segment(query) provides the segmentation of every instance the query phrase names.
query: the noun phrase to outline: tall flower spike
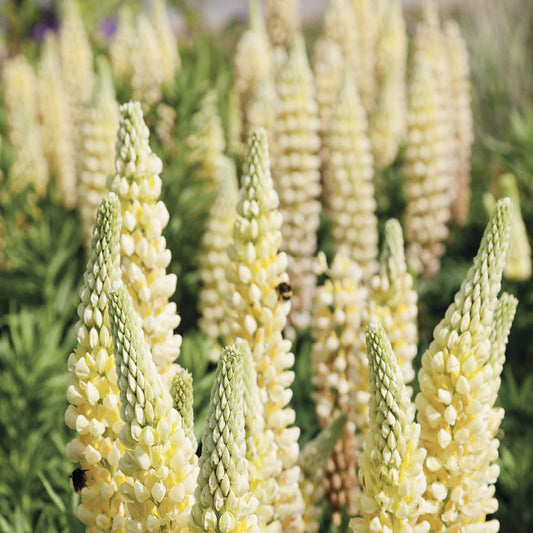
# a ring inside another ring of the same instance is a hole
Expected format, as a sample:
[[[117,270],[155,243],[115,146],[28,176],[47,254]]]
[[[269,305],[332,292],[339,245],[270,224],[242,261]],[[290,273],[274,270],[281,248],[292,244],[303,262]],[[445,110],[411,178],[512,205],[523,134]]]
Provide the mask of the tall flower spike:
[[[167,9],[166,0],[155,0],[153,6],[153,26],[155,30],[159,44],[162,70],[162,82],[171,82],[174,78],[176,72],[180,66],[180,58],[178,50],[177,41],[171,26]]]
[[[401,532],[426,533],[430,530],[428,521],[419,521],[419,517],[424,505],[423,494],[426,488],[426,481],[423,467],[426,451],[419,446],[420,426],[414,420],[415,410],[409,399],[409,395],[403,382],[403,378],[385,331],[379,326],[372,324],[366,330],[366,339],[369,364],[370,402],[369,412],[370,420],[370,431],[367,436],[365,450],[360,460],[359,475],[363,491],[357,498],[363,517],[350,520],[350,527],[354,533],[389,532]]]
[[[243,356],[240,348],[232,345],[225,348],[220,357],[212,389],[207,418],[207,424],[202,441],[202,454],[200,460],[200,471],[196,492],[196,501],[192,511],[190,525],[192,531],[200,533],[258,533],[262,530],[258,526],[256,511],[259,502],[249,490],[248,471],[248,462],[246,458],[246,449],[243,384]]]
[[[229,335],[229,328],[225,321],[224,300],[230,289],[225,274],[229,259],[226,248],[232,241],[233,228],[237,214],[235,210],[238,199],[238,186],[235,165],[229,158],[224,157],[220,159],[219,179],[219,188],[202,241],[202,254],[200,258],[200,275],[202,284],[199,295],[199,306],[201,317],[198,324],[201,331],[207,335],[215,343],[227,340]],[[219,352],[216,348],[216,357]]]
[[[269,167],[268,144],[265,131],[261,129],[253,132],[248,141],[248,149],[244,163],[239,202],[237,206],[238,217],[234,227],[233,243],[227,248],[230,262],[225,275],[234,288],[227,298],[228,322],[232,335],[246,341],[251,349],[258,376],[257,380],[264,403],[265,427],[275,434],[276,454],[282,465],[282,472],[274,478],[279,487],[278,496],[275,503],[275,519],[284,532],[303,532],[302,513],[304,509],[303,500],[298,486],[299,470],[297,465],[299,428],[290,427],[295,418],[294,410],[287,407],[292,395],[290,387],[295,375],[290,369],[294,363],[294,355],[290,352],[291,342],[283,339],[282,332],[286,326],[290,303],[278,292],[280,285],[289,281],[286,271],[288,259],[284,253],[280,253],[282,217],[277,209],[279,201],[273,185]]]
[[[130,80],[133,72],[133,59],[132,55],[133,51],[134,41],[136,37],[135,32],[134,15],[130,4],[121,4],[118,13],[118,17],[117,30],[115,36],[110,45],[109,51],[111,64],[114,76],[118,81]]]
[[[430,523],[432,533],[471,527],[475,530],[498,531],[498,522],[494,520],[485,522],[486,516],[496,510],[497,502],[494,498],[494,486],[498,473],[498,466],[489,464],[498,457],[498,442],[491,433],[491,428],[498,422],[490,404],[492,392],[487,383],[492,376],[490,335],[509,238],[511,207],[509,199],[499,201],[486,229],[476,258],[445,316],[434,330],[434,339],[422,357],[422,366],[417,377],[421,390],[415,399],[421,428],[421,444],[428,452],[425,468],[428,484],[424,497],[431,507],[424,517]]]
[[[77,203],[76,162],[73,140],[73,123],[68,109],[66,89],[63,83],[62,73],[55,36],[50,31],[46,36],[42,50],[38,70],[39,111],[44,149],[51,173],[56,175],[58,196],[61,202],[68,208],[74,208]]]
[[[168,222],[169,215],[165,204],[159,199],[162,183],[159,174],[162,169],[162,162],[151,150],[149,144],[149,131],[144,122],[140,104],[136,101],[121,105],[116,155],[116,173],[110,177],[109,189],[117,193],[121,201],[123,222],[121,241],[121,257],[122,279],[130,291],[136,310],[142,321],[143,330],[157,368],[169,385],[172,378],[172,363],[179,356],[181,337],[173,332],[180,322],[175,303],[168,301],[175,290],[177,280],[175,274],[165,274],[171,259],[171,252],[166,247],[166,241],[161,232]]]
[[[273,431],[265,428],[264,409],[260,391],[257,381],[257,374],[249,346],[244,342],[240,342],[237,347],[243,354],[244,407],[245,417],[246,443],[246,457],[249,463],[249,475],[250,491],[258,500],[257,514],[259,526],[262,532],[265,527],[273,521],[274,513],[274,504],[279,495],[279,491],[276,477],[281,473],[282,465],[277,455]]]
[[[440,268],[440,258],[445,250],[444,242],[449,234],[447,226],[450,216],[450,186],[453,179],[448,167],[449,158],[444,147],[449,133],[442,116],[444,109],[435,77],[427,58],[414,53],[414,69],[409,86],[408,109],[408,127],[405,156],[405,169],[406,177],[405,194],[407,202],[405,221],[408,263],[413,270],[424,277],[433,277]]]
[[[246,121],[243,128],[243,135],[248,135],[252,131],[257,128],[263,127],[265,129],[270,146],[276,147],[275,129],[276,119],[276,113],[278,98],[273,78],[270,73],[262,79],[251,94],[248,103],[246,111]]]
[[[311,328],[311,334],[314,341],[311,358],[316,375],[311,378],[316,391],[312,394],[320,426],[325,427],[341,414],[348,414],[348,419],[341,438],[336,444],[326,467],[325,487],[332,511],[332,518],[335,525],[339,526],[342,518],[342,511],[345,506],[348,514],[354,514],[356,510],[354,506],[357,489],[356,465],[358,450],[361,446],[361,438],[356,436],[356,427],[363,436],[368,429],[368,401],[367,360],[360,334],[362,324],[365,318],[367,291],[361,284],[361,270],[355,262],[344,256],[337,254],[329,270],[324,285],[315,289]]]
[[[279,47],[288,50],[295,36],[301,30],[301,23],[299,11],[299,0],[267,0],[266,4],[267,12],[267,28],[271,43],[275,47]]]
[[[105,58],[101,57],[99,61],[99,69],[95,91],[91,105],[86,108],[84,121],[81,127],[81,166],[79,190],[80,196],[83,200],[78,206],[86,243],[89,244],[97,208],[107,189],[106,185],[107,177],[113,173],[114,169],[115,148],[118,126],[118,104],[116,100],[111,72]]]
[[[282,238],[282,249],[287,253],[289,260],[289,272],[294,294],[291,313],[289,317],[292,326],[299,330],[308,326],[310,318],[309,314],[315,278],[313,267],[313,257],[316,251],[320,211],[321,207],[318,198],[320,194],[319,152],[320,144],[318,133],[318,111],[314,96],[312,73],[308,64],[303,36],[298,34],[292,43],[287,59],[279,74],[277,81],[278,102],[275,129],[276,146],[274,152],[272,171],[274,180],[280,201],[280,210],[283,217]]]
[[[347,419],[346,415],[341,415],[319,433],[312,441],[308,442],[300,453],[299,462],[301,469],[301,478],[300,483],[305,502],[304,521],[306,533],[319,533],[320,520],[323,510],[321,505],[325,496],[324,478],[327,462],[333,452],[335,445],[341,437]]]
[[[183,421],[183,427],[185,434],[191,441],[194,449],[197,447],[196,439],[194,433],[193,391],[193,382],[192,375],[189,371],[178,365],[177,370],[170,387],[170,392],[173,402],[173,406],[180,415]]]
[[[359,101],[353,79],[349,72],[345,72],[337,102],[334,108],[329,129],[325,138],[325,151],[327,155],[324,178],[324,192],[327,217],[331,220],[335,251],[355,260],[362,269],[364,281],[368,281],[377,269],[378,242],[377,221],[375,214],[376,204],[374,196],[373,171],[373,161],[369,139],[367,123],[364,111]]]
[[[404,244],[401,226],[396,219],[391,219],[385,224],[384,241],[380,261],[380,272],[370,281],[369,316],[371,322],[381,323],[390,341],[406,384],[412,381],[415,376],[412,362],[417,353],[417,293],[413,286],[413,278],[407,271],[404,249]]]
[[[122,286],[109,294],[109,310],[121,404],[121,417],[125,423],[120,434],[120,438],[126,449],[119,463],[120,470],[132,478],[119,488],[127,500],[131,517],[127,527],[129,531],[167,531],[176,533],[186,531],[192,505],[195,482],[198,471],[197,460],[191,440],[187,437],[183,419],[173,407],[173,402],[167,388],[163,383],[152,360],[148,346],[145,342],[139,318],[126,288]]]
[[[474,138],[469,76],[470,73],[467,48],[457,23],[450,20],[445,24],[445,37],[451,77],[451,90],[456,142],[457,172],[455,178],[455,198],[452,204],[452,219],[460,224],[465,224],[468,215],[470,196],[470,156]]]
[[[119,492],[120,485],[127,479],[117,466],[125,448],[119,440],[119,433],[123,425],[119,415],[120,402],[113,346],[110,330],[108,307],[108,293],[120,280],[120,247],[119,243],[121,222],[119,199],[110,192],[103,200],[98,210],[90,254],[80,294],[81,302],[78,308],[77,347],[68,360],[69,375],[67,393],[69,404],[65,414],[65,423],[79,434],[67,446],[67,455],[71,461],[79,463],[87,478],[86,487],[81,490],[81,503],[75,510],[75,515],[93,531],[116,531],[125,532],[127,514],[123,497]]]
[[[508,197],[512,200],[511,217],[511,233],[513,237],[510,241],[504,271],[504,276],[508,279],[520,281],[528,280],[531,276],[532,270],[531,249],[527,232],[521,212],[519,191],[515,177],[511,174],[505,174],[499,178],[499,198]]]

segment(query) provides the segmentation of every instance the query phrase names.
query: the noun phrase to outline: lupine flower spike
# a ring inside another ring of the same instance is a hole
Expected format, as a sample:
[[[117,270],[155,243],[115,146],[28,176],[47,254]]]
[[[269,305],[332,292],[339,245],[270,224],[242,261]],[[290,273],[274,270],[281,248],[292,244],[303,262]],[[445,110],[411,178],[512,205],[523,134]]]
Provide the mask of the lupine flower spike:
[[[195,482],[198,473],[197,460],[191,439],[187,437],[184,420],[173,407],[173,401],[154,364],[148,346],[145,341],[139,318],[135,311],[131,298],[126,288],[123,286],[109,294],[109,310],[121,404],[120,414],[125,424],[119,436],[126,449],[119,463],[120,470],[132,478],[121,485],[121,491],[127,500],[131,517],[127,526],[128,531],[151,531],[186,532],[192,506]]]
[[[174,78],[176,72],[180,66],[180,59],[176,37],[173,32],[167,10],[166,0],[155,0],[153,4],[153,12],[152,16],[153,24],[159,43],[162,72],[162,82],[171,82]]]
[[[418,418],[421,428],[421,443],[428,453],[425,468],[428,485],[424,497],[430,505],[430,511],[423,517],[430,522],[432,533],[453,530],[496,532],[500,527],[496,520],[485,521],[486,515],[495,512],[498,505],[493,492],[498,473],[498,466],[490,463],[498,458],[498,442],[490,431],[499,423],[498,414],[492,408],[493,391],[488,385],[493,378],[494,371],[491,361],[491,330],[494,324],[494,315],[510,233],[511,203],[508,198],[499,201],[485,231],[477,256],[452,304],[434,331],[434,339],[423,356],[418,378],[421,390],[416,399]]]
[[[121,221],[119,200],[115,194],[109,193],[103,200],[98,210],[90,254],[80,295],[81,303],[78,309],[79,318],[77,335],[78,346],[68,359],[69,375],[67,397],[70,404],[65,414],[65,420],[68,426],[77,431],[78,436],[67,445],[67,456],[84,470],[87,479],[86,486],[81,492],[81,503],[75,510],[75,515],[93,531],[125,531],[126,517],[125,503],[118,487],[127,479],[117,466],[124,449],[118,438],[123,423],[119,415],[120,400],[108,311],[108,292],[120,282],[120,250],[119,245]]]
[[[280,284],[288,282],[286,254],[280,253],[282,217],[277,209],[279,202],[269,170],[268,144],[265,131],[261,129],[253,132],[248,141],[248,149],[244,164],[240,197],[237,207],[238,217],[234,227],[234,241],[228,248],[230,263],[226,271],[227,278],[234,288],[227,298],[228,318],[231,334],[246,341],[251,349],[258,376],[258,383],[264,403],[265,428],[274,431],[277,456],[283,467],[281,474],[275,478],[280,489],[275,504],[275,520],[279,521],[283,532],[303,532],[302,516],[304,505],[298,484],[300,473],[297,465],[299,429],[290,426],[294,421],[294,411],[287,407],[292,394],[290,388],[295,375],[289,370],[294,364],[290,341],[283,339],[282,332],[286,326],[290,303],[279,291]]]
[[[326,466],[325,488],[332,510],[333,521],[338,527],[342,518],[342,511],[345,506],[348,514],[355,514],[355,494],[357,490],[356,466],[358,450],[361,446],[361,438],[356,436],[356,426],[363,436],[368,429],[368,395],[367,360],[360,334],[362,324],[365,318],[367,291],[361,284],[361,271],[356,263],[344,256],[337,254],[329,270],[325,270],[327,278],[323,286],[315,289],[311,328],[311,334],[314,340],[311,358],[316,375],[311,378],[316,391],[312,394],[320,426],[325,427],[341,414],[347,414],[349,418]],[[326,262],[322,255],[321,261]]]
[[[282,249],[287,253],[289,260],[289,275],[293,288],[293,297],[292,308],[289,320],[296,329],[302,329],[308,326],[312,295],[315,279],[313,268],[313,257],[316,251],[317,241],[316,232],[318,228],[321,207],[318,198],[320,194],[319,152],[320,144],[318,133],[319,122],[317,105],[315,101],[312,74],[308,63],[303,36],[297,34],[290,48],[287,60],[280,72],[277,87],[278,98],[275,131],[277,142],[273,160],[272,173],[280,201],[280,210],[283,216],[282,241]]]
[[[115,144],[117,136],[119,108],[116,98],[110,68],[105,58],[101,57],[99,61],[99,71],[92,103],[86,110],[81,132],[81,166],[79,190],[80,196],[83,200],[78,206],[86,243],[89,244],[97,208],[107,189],[107,177],[114,172]]]
[[[133,72],[132,59],[132,50],[135,37],[134,15],[129,4],[122,4],[118,11],[118,18],[116,34],[110,45],[109,52],[111,65],[115,78],[120,81],[130,80]]]
[[[383,328],[371,323],[366,332],[367,351],[369,362],[370,404],[369,410],[370,422],[370,430],[367,436],[365,450],[360,460],[359,473],[362,489],[362,493],[358,495],[357,501],[363,517],[350,520],[350,528],[354,533],[397,532],[427,533],[430,529],[428,521],[419,521],[419,517],[424,505],[422,496],[426,488],[426,481],[423,468],[426,451],[419,446],[420,426],[414,420],[415,410],[409,399],[409,395],[403,382],[403,377],[388,339]]]
[[[166,273],[166,267],[170,264],[171,254],[161,233],[170,218],[165,204],[159,200],[162,184],[159,174],[162,169],[162,162],[151,150],[149,144],[149,131],[144,122],[140,104],[136,101],[121,105],[116,156],[116,173],[110,178],[109,186],[121,199],[123,223],[121,238],[121,259],[122,277],[132,296],[135,307],[142,320],[142,326],[156,366],[169,385],[172,378],[172,363],[179,356],[181,337],[173,332],[180,322],[175,303],[168,301],[176,286],[176,275]]]
[[[246,457],[246,446],[243,383],[243,357],[240,348],[232,345],[225,348],[220,357],[215,375],[207,416],[207,424],[202,441],[202,454],[200,460],[200,471],[196,491],[196,501],[192,511],[190,525],[191,531],[201,533],[258,533],[262,530],[258,526],[256,511],[258,504],[256,497],[249,491],[248,464]]]
[[[227,247],[232,241],[233,228],[237,214],[235,209],[238,199],[238,187],[235,166],[231,160],[224,157],[221,161],[220,166],[219,189],[216,200],[211,211],[209,220],[202,241],[202,254],[200,260],[200,273],[202,284],[199,295],[199,307],[201,315],[199,322],[199,327],[215,344],[228,338],[229,331],[225,318],[224,306],[220,305],[230,290],[225,275],[226,268],[229,262]],[[218,357],[219,351],[218,346],[215,352],[212,357]]]
[[[301,24],[299,10],[299,0],[267,0],[266,4],[267,12],[267,28],[270,39],[273,46],[288,50],[292,42],[294,37],[301,30]]]
[[[170,388],[170,392],[173,402],[173,406],[180,415],[183,421],[183,427],[186,437],[190,439],[195,450],[197,446],[196,439],[194,433],[193,391],[193,380],[190,372],[178,365],[177,369]]]
[[[359,100],[352,76],[347,70],[344,75],[339,95],[332,114],[330,125],[325,138],[325,151],[328,157],[325,163],[324,186],[325,206],[328,219],[331,220],[335,251],[354,259],[361,267],[364,281],[368,281],[377,269],[378,244],[377,219],[375,215],[376,205],[373,178],[373,161],[365,113]]]
[[[306,533],[318,533],[323,509],[322,505],[325,495],[324,477],[326,473],[326,466],[336,444],[341,437],[347,419],[346,415],[340,415],[328,426],[321,430],[319,434],[302,449],[299,459],[302,474],[300,484],[305,502],[304,520]]]
[[[397,220],[391,219],[385,224],[384,241],[380,261],[380,272],[370,281],[369,317],[371,322],[381,323],[390,341],[406,384],[412,381],[415,376],[412,362],[417,353],[417,294],[413,287],[413,278],[407,271],[404,249],[404,244],[401,226]]]

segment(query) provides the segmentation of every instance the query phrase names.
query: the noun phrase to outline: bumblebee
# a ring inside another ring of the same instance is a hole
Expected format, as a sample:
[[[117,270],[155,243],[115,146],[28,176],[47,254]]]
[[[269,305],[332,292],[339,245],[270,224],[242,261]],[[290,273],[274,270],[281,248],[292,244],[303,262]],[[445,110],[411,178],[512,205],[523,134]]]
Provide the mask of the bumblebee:
[[[86,472],[89,470],[85,470],[78,468],[76,468],[69,477],[71,478],[73,487],[76,492],[80,492],[86,485],[87,479]]]
[[[289,301],[291,299],[292,293],[292,289],[291,285],[285,282],[281,282],[276,288],[279,298],[285,301]]]

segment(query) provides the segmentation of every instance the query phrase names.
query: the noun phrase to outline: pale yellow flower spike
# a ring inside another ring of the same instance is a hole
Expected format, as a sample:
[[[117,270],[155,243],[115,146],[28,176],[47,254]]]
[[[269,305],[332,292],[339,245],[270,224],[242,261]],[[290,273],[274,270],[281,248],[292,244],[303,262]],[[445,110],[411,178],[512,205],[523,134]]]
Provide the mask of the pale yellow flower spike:
[[[426,488],[426,481],[423,469],[426,450],[419,447],[420,427],[414,420],[415,410],[409,399],[409,395],[403,382],[403,377],[385,332],[382,327],[371,323],[366,332],[366,340],[369,365],[370,399],[369,415],[370,419],[370,431],[366,437],[365,450],[360,460],[359,475],[363,492],[357,496],[357,502],[363,517],[350,520],[350,528],[355,533],[393,533],[397,532],[410,533],[426,533],[430,531],[428,521],[419,521],[419,517],[424,505],[423,494]]]
[[[63,81],[63,76],[60,63],[56,37],[49,31],[45,37],[38,68],[38,88],[41,131],[44,149],[51,173],[56,175],[56,184],[59,200],[68,208],[74,208],[78,201],[74,136],[74,128],[68,105],[68,96]]]
[[[210,213],[210,217],[202,241],[202,253],[199,261],[200,269],[200,276],[202,283],[199,294],[199,308],[201,315],[198,325],[201,331],[215,343],[220,342],[224,345],[229,335],[229,328],[225,321],[224,300],[230,289],[225,274],[229,259],[227,252],[227,246],[232,242],[233,228],[237,215],[235,210],[238,199],[238,186],[235,165],[229,158],[223,157],[220,161],[218,194]],[[213,354],[213,360],[217,357],[219,353],[218,347]]]
[[[380,272],[370,281],[369,316],[371,322],[381,323],[391,343],[404,379],[405,384],[411,382],[415,376],[412,362],[417,353],[417,293],[413,286],[413,278],[407,271],[404,249],[404,244],[401,226],[397,220],[391,219],[385,224],[384,241],[380,261]]]
[[[266,4],[267,14],[267,28],[271,43],[275,47],[280,47],[288,51],[295,36],[301,29],[301,23],[299,9],[299,0],[267,0]]]
[[[292,326],[297,329],[302,329],[308,326],[310,318],[309,314],[315,280],[313,265],[317,242],[317,232],[321,207],[318,198],[320,194],[320,161],[318,155],[320,144],[318,133],[319,122],[317,105],[315,101],[312,74],[307,59],[303,35],[297,35],[292,44],[286,61],[280,72],[277,82],[278,101],[275,128],[275,137],[277,142],[273,155],[272,173],[280,201],[280,210],[283,216],[282,241],[282,249],[287,253],[289,260],[289,275],[293,288],[292,310],[289,319]]]
[[[108,293],[120,280],[120,251],[119,244],[121,221],[119,201],[115,194],[109,193],[103,200],[97,214],[91,249],[82,287],[80,291],[81,303],[78,309],[79,321],[77,325],[77,347],[68,360],[69,375],[67,393],[69,404],[65,414],[66,425],[77,431],[78,436],[67,445],[67,455],[71,461],[79,463],[87,478],[86,487],[81,490],[81,502],[74,512],[81,521],[89,526],[89,532],[113,531],[125,532],[127,512],[123,498],[119,491],[120,485],[127,479],[118,468],[119,460],[125,449],[118,437],[123,425],[119,415],[120,401],[108,312]]]
[[[181,63],[178,48],[177,40],[170,23],[166,0],[154,0],[153,5],[153,12],[152,16],[154,28],[159,42],[162,72],[162,82],[171,82],[174,78],[175,73],[179,70]]]
[[[496,520],[485,522],[486,515],[497,511],[497,502],[494,496],[494,486],[498,473],[498,465],[490,465],[498,456],[498,440],[493,438],[492,430],[499,422],[500,415],[492,409],[492,388],[488,385],[494,374],[491,358],[491,331],[510,233],[511,203],[508,198],[499,201],[485,231],[477,256],[452,304],[434,331],[434,339],[422,358],[422,366],[418,375],[421,391],[416,398],[418,421],[421,426],[421,444],[428,452],[425,468],[428,485],[424,498],[430,506],[423,518],[429,521],[431,532],[458,531],[472,531],[497,532],[500,526]]]
[[[261,127],[265,129],[269,143],[274,153],[277,140],[275,136],[276,112],[278,99],[273,77],[269,74],[260,81],[250,96],[246,111],[246,120],[242,132],[245,137],[255,129]]]
[[[326,495],[329,500],[334,524],[340,525],[344,505],[349,515],[355,513],[355,495],[357,491],[356,462],[361,440],[355,433],[357,427],[363,435],[368,430],[368,398],[367,359],[364,350],[364,342],[360,334],[362,324],[366,317],[367,289],[361,286],[361,271],[357,264],[345,256],[337,254],[330,269],[326,270],[327,278],[324,284],[315,289],[311,328],[311,334],[314,340],[311,358],[316,375],[311,378],[316,392],[312,393],[320,426],[325,427],[341,414],[347,414],[349,418],[342,433],[342,438],[335,445],[332,457],[327,461],[325,483]]]
[[[455,185],[455,198],[452,204],[452,219],[460,224],[465,224],[468,215],[470,198],[470,158],[472,146],[474,140],[473,121],[471,102],[468,53],[464,39],[456,22],[451,20],[446,23],[445,29],[446,45],[450,68],[453,114],[455,123],[457,170]]]
[[[93,100],[86,110],[84,120],[81,129],[81,152],[80,157],[81,165],[79,193],[83,201],[78,204],[85,241],[89,246],[97,208],[107,189],[107,178],[114,172],[115,146],[118,128],[119,106],[116,100],[112,77],[107,60],[101,56],[98,60],[99,70]]]
[[[526,227],[522,216],[520,204],[520,195],[515,177],[511,174],[505,174],[499,178],[499,198],[508,197],[512,200],[511,233],[513,237],[510,241],[504,271],[504,277],[511,280],[522,281],[528,280],[531,276],[532,270],[531,248]]]
[[[134,19],[134,15],[130,4],[122,3],[118,11],[118,20],[116,33],[110,45],[109,51],[111,64],[114,76],[121,81],[130,80],[133,72],[132,57],[134,42],[136,38]]]
[[[324,191],[326,214],[332,225],[331,229],[334,240],[334,250],[355,260],[363,271],[363,279],[366,283],[377,269],[378,244],[377,221],[375,214],[376,205],[373,180],[373,161],[368,134],[367,123],[364,111],[359,101],[352,76],[346,71],[341,87],[338,99],[333,111],[330,126],[325,138],[325,149],[328,158],[325,164]]]
[[[197,460],[191,439],[187,437],[184,420],[173,407],[173,401],[154,364],[144,337],[139,318],[135,311],[131,298],[126,288],[122,286],[109,294],[109,313],[116,360],[117,377],[120,390],[121,408],[120,414],[125,423],[119,436],[126,449],[119,463],[120,470],[132,478],[120,486],[121,493],[126,497],[131,517],[127,525],[127,531],[165,531],[170,533],[187,532],[190,513],[194,501],[193,494],[198,471]]]
[[[440,258],[445,250],[444,242],[450,234],[447,225],[450,218],[450,192],[453,176],[448,167],[448,156],[443,147],[449,134],[442,117],[444,110],[434,75],[426,57],[414,54],[414,69],[409,86],[408,111],[408,129],[405,156],[405,169],[406,177],[405,194],[407,202],[405,221],[408,263],[415,272],[427,278],[434,276],[440,270]]]
[[[304,505],[298,484],[300,470],[297,465],[299,428],[289,427],[295,420],[294,410],[287,407],[292,395],[290,387],[295,375],[290,369],[294,363],[294,355],[290,352],[291,342],[283,339],[282,332],[286,326],[290,303],[277,290],[281,283],[288,283],[286,254],[280,252],[282,218],[278,210],[279,201],[273,185],[269,167],[268,144],[265,131],[261,129],[253,132],[250,137],[242,175],[240,197],[237,207],[238,217],[234,229],[234,241],[228,248],[230,262],[225,275],[234,288],[227,298],[228,317],[231,333],[235,338],[240,337],[250,346],[258,376],[258,383],[264,403],[265,429],[274,431],[277,456],[283,466],[281,474],[275,478],[280,489],[275,504],[275,519],[283,532],[303,532],[302,516]]]
[[[161,234],[169,219],[169,214],[165,205],[159,198],[162,184],[159,174],[162,169],[162,162],[151,150],[149,144],[149,131],[143,120],[143,116],[139,102],[131,102],[121,106],[115,164],[117,173],[110,177],[109,189],[117,193],[121,201],[123,222],[121,241],[121,258],[122,278],[129,290],[138,314],[141,318],[143,330],[157,368],[169,385],[173,374],[172,364],[179,355],[182,337],[173,333],[180,322],[175,303],[168,301],[175,290],[177,280],[175,274],[166,274],[166,269],[171,260],[171,252],[166,247],[166,240]]]

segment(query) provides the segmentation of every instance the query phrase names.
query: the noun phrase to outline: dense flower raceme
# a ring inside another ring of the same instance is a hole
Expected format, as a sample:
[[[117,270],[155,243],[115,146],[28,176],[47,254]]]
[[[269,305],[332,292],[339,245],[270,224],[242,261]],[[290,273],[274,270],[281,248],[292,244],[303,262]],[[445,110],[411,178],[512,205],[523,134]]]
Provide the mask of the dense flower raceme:
[[[300,21],[298,0],[267,0],[266,4],[267,10],[267,28],[271,43],[275,47],[280,47],[287,50],[290,46],[294,37],[301,30],[301,21]]]
[[[195,450],[196,446],[196,439],[194,433],[193,391],[193,385],[192,376],[190,372],[183,368],[178,366],[170,388],[170,393],[172,397],[174,407],[183,419],[183,427],[185,434],[191,441]]]
[[[498,425],[501,414],[493,409],[494,392],[486,383],[494,383],[494,367],[491,355],[491,332],[509,238],[511,204],[508,198],[499,201],[486,229],[476,258],[445,316],[434,330],[434,339],[422,358],[422,366],[418,375],[421,392],[417,395],[416,403],[421,431],[421,443],[428,453],[425,465],[428,486],[424,497],[430,506],[429,512],[422,517],[430,522],[431,531],[498,531],[499,526],[496,520],[485,521],[486,515],[496,511],[497,501],[493,496],[498,470],[497,465],[491,464],[498,456],[498,443],[493,434],[493,428]]]
[[[249,468],[246,454],[245,416],[242,348],[232,345],[225,348],[220,357],[215,375],[207,417],[207,423],[202,442],[202,454],[200,460],[200,471],[195,495],[196,499],[191,516],[191,531],[201,533],[260,533],[256,513],[258,500],[249,489]]]
[[[125,421],[119,437],[126,449],[119,462],[120,470],[132,478],[121,485],[121,491],[127,501],[131,517],[127,526],[127,531],[153,531],[186,532],[192,506],[194,500],[193,495],[198,469],[192,441],[186,434],[187,429],[184,420],[173,407],[173,401],[154,364],[130,295],[125,287],[109,292],[109,311],[121,405],[120,416]]]
[[[118,487],[127,479],[117,466],[124,449],[118,438],[123,423],[119,415],[120,402],[113,346],[110,329],[108,307],[108,293],[120,280],[120,253],[119,244],[121,221],[119,201],[115,194],[111,193],[104,198],[98,211],[89,259],[80,293],[81,301],[78,311],[79,318],[77,335],[78,343],[77,348],[68,360],[69,378],[67,397],[70,404],[65,414],[65,420],[68,426],[77,431],[78,436],[67,445],[67,456],[86,471],[87,483],[81,492],[81,503],[75,510],[76,517],[89,526],[89,532],[112,531],[125,531],[126,508]]]
[[[415,410],[409,399],[409,394],[403,382],[403,377],[385,332],[381,326],[372,324],[367,328],[366,337],[369,366],[370,400],[369,414],[370,420],[370,430],[367,436],[365,450],[360,460],[359,473],[363,492],[356,497],[363,516],[352,520],[349,525],[354,533],[393,532],[427,533],[430,529],[427,521],[419,521],[419,517],[424,505],[423,494],[426,488],[426,481],[422,465],[427,451],[419,447],[420,426],[414,421]]]
[[[237,208],[238,216],[234,227],[233,242],[228,248],[230,263],[226,271],[227,278],[233,287],[227,298],[228,321],[233,338],[241,337],[250,346],[258,376],[257,380],[264,405],[265,428],[273,431],[275,437],[276,453],[282,464],[282,473],[275,478],[279,492],[275,502],[275,520],[279,521],[283,532],[303,531],[302,515],[304,504],[298,485],[299,471],[297,464],[299,430],[290,426],[295,420],[294,411],[287,407],[292,395],[290,387],[295,375],[289,369],[294,365],[294,356],[290,351],[291,343],[282,336],[290,308],[290,302],[283,299],[277,290],[280,285],[289,281],[286,271],[288,258],[280,251],[282,217],[277,209],[279,202],[270,173],[268,147],[265,130],[257,130],[251,134],[242,174],[240,196]]]
[[[368,425],[368,395],[367,358],[363,348],[364,341],[361,337],[363,323],[366,319],[367,291],[361,284],[361,270],[355,262],[338,253],[330,268],[325,271],[327,277],[323,285],[315,288],[311,328],[311,334],[314,340],[311,358],[316,375],[311,378],[316,391],[312,393],[320,426],[325,427],[341,414],[347,414],[349,418],[329,460],[326,467],[325,488],[332,509],[334,523],[339,526],[342,516],[342,510],[346,505],[348,514],[355,514],[355,496],[357,489],[356,466],[358,450],[362,439],[355,434],[357,428],[361,434],[367,433]]]
[[[177,41],[172,29],[167,9],[166,0],[154,0],[153,7],[152,20],[159,44],[162,72],[162,82],[171,82],[174,77],[175,72],[180,68],[181,62],[178,50]]]
[[[170,218],[165,203],[159,200],[162,182],[159,174],[162,169],[162,162],[151,150],[149,144],[149,131],[144,122],[140,104],[136,101],[121,105],[115,165],[117,171],[109,178],[109,188],[118,195],[121,201],[123,224],[121,238],[121,260],[122,278],[132,297],[136,310],[142,321],[143,330],[157,368],[169,386],[173,372],[172,364],[180,353],[181,337],[173,332],[180,322],[175,303],[168,301],[175,289],[177,280],[175,274],[166,274],[166,267],[170,264],[171,254],[161,233]]]

